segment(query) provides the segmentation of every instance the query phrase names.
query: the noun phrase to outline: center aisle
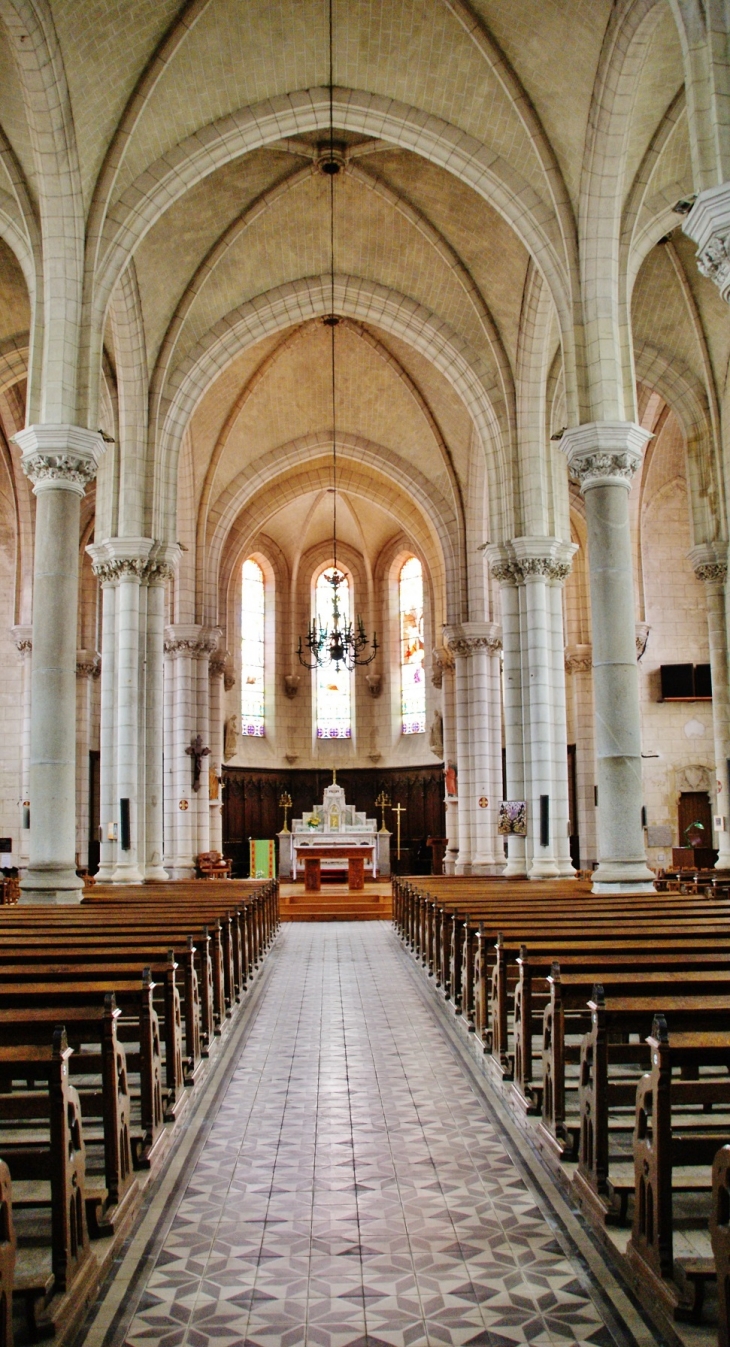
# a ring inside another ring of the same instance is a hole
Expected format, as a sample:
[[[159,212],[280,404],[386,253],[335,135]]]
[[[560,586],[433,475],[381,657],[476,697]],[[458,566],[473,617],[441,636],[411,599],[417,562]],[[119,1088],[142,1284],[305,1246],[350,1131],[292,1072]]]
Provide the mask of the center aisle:
[[[410,977],[389,928],[381,923],[286,925],[276,941],[268,983],[218,1114],[170,1225],[125,1338],[132,1347],[185,1347],[316,1344],[320,1347],[391,1344],[629,1343],[629,1333],[606,1328],[584,1272],[566,1256]]]

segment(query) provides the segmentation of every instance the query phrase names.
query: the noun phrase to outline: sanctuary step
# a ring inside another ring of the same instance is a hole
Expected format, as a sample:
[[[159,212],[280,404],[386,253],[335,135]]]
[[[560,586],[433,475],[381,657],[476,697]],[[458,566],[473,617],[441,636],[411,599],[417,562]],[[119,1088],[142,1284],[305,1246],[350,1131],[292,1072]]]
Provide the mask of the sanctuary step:
[[[280,886],[280,920],[285,921],[309,922],[314,921],[339,921],[390,920],[392,916],[392,896],[390,884],[368,884],[363,891],[349,891],[347,885],[327,883],[319,893],[307,893],[302,883]]]

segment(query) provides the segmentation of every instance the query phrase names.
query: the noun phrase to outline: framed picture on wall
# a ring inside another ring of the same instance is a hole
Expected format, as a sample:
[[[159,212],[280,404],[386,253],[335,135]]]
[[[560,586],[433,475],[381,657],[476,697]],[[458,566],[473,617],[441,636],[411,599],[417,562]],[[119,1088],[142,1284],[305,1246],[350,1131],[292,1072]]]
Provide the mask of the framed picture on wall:
[[[527,832],[527,806],[526,801],[501,801],[500,806],[498,828],[498,834],[505,836],[511,835],[526,836]]]

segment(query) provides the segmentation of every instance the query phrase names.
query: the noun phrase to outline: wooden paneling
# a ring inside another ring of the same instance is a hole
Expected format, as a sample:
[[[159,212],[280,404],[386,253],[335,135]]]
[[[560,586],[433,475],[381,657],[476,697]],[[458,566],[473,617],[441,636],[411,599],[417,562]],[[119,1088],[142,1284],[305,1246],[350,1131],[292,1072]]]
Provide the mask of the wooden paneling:
[[[246,876],[248,872],[248,838],[274,838],[282,826],[283,814],[277,803],[281,793],[287,790],[293,800],[289,818],[297,818],[322,800],[324,789],[332,780],[331,770],[257,770],[223,766],[223,851],[233,862],[233,875]],[[400,865],[395,864],[395,836],[392,844],[394,867],[404,873],[430,873],[430,852],[426,845],[426,837],[444,835],[445,825],[443,766],[436,765],[403,769],[338,769],[337,780],[345,789],[347,801],[380,823],[380,814],[373,803],[383,788],[394,804],[401,803],[406,811],[402,816],[402,856]],[[387,810],[386,825],[395,833],[395,816]]]

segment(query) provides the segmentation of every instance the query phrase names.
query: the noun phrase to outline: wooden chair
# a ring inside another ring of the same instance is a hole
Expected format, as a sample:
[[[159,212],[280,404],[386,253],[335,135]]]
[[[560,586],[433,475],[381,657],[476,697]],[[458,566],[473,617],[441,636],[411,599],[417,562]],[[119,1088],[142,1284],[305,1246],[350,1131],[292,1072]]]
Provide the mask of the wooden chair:
[[[196,859],[197,868],[201,878],[210,880],[231,879],[232,862],[216,851],[211,851],[206,853],[200,853]]]

